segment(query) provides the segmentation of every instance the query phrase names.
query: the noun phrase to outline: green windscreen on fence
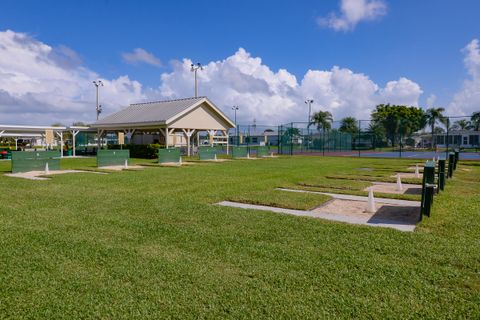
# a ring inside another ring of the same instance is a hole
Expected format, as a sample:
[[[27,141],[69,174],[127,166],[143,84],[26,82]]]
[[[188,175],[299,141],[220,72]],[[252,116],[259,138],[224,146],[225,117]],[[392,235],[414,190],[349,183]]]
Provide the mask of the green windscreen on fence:
[[[246,158],[248,154],[248,147],[236,146],[232,146],[232,157],[235,158]]]
[[[41,171],[45,170],[47,162],[49,170],[60,170],[60,155],[59,151],[12,151],[12,172],[17,173],[33,171]]]
[[[125,165],[125,161],[128,161],[130,155],[129,150],[99,150],[97,153],[97,167],[99,167]]]
[[[269,148],[266,146],[258,146],[257,149],[257,157],[265,157],[269,156]]]
[[[171,148],[173,149],[159,149],[158,154],[158,162],[161,163],[179,163],[181,155],[180,154],[180,149],[176,148]]]
[[[199,159],[202,160],[212,160],[216,159],[217,152],[217,148],[214,147],[202,146],[198,148]]]

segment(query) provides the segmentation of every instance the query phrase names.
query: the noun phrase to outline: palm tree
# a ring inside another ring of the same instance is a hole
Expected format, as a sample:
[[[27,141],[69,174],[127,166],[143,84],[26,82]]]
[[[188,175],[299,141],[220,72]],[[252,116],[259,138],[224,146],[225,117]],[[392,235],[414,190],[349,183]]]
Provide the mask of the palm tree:
[[[353,135],[357,134],[358,132],[358,121],[353,117],[346,117],[341,120],[341,124],[339,130],[339,131],[352,134]]]
[[[426,116],[427,124],[431,127],[432,139],[432,148],[434,144],[434,142],[435,126],[437,122],[438,121],[445,122],[445,118],[443,115],[443,111],[444,113],[445,109],[441,107],[437,108],[431,108],[427,109],[425,116]],[[436,142],[435,144],[435,150],[436,148]]]
[[[463,119],[459,120],[458,120],[453,124],[452,129],[457,130],[468,130],[472,128],[471,122],[467,120]]]
[[[476,111],[478,112],[473,112],[471,118],[471,122],[473,126],[475,131],[480,131],[480,111]]]
[[[333,120],[332,114],[328,111],[323,111],[319,111],[314,113],[311,118],[311,123],[310,121],[309,126],[313,124],[316,124],[318,130],[322,129],[324,133],[324,131],[331,128],[331,123]]]

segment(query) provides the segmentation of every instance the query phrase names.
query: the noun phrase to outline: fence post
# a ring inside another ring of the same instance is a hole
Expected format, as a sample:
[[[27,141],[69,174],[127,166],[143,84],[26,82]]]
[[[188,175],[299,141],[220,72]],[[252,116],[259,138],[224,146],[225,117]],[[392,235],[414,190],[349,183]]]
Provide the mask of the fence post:
[[[293,155],[293,122],[291,122],[291,126],[290,139],[290,155]]]
[[[358,131],[358,140],[356,144],[358,150],[358,154],[359,158],[361,156],[360,151],[360,146],[359,148],[360,140],[361,124],[361,120],[359,120]]]
[[[448,116],[447,119],[447,127],[446,144],[446,158],[450,157],[449,156],[449,132],[450,122]],[[432,139],[432,143],[433,145],[433,141]]]

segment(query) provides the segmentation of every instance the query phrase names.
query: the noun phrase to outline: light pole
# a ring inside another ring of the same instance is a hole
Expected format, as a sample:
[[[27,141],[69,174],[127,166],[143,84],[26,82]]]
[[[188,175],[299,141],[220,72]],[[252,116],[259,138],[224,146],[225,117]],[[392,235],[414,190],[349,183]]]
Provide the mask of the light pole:
[[[93,83],[96,87],[96,117],[97,121],[99,119],[99,115],[102,111],[102,108],[100,104],[99,106],[99,86],[104,86],[102,81],[100,80],[96,80],[98,81],[93,81]]]
[[[232,106],[232,110],[234,110],[234,120],[236,131],[236,136],[237,146],[239,143],[238,131],[237,120],[237,110],[239,110],[239,106]]]
[[[315,101],[312,99],[308,99],[308,97],[305,101],[306,105],[307,103],[309,108],[308,115],[307,128],[308,142],[307,147],[310,148],[311,141],[310,140],[310,134],[309,129],[311,121],[311,104]]]
[[[198,92],[197,77],[197,71],[200,70],[198,69],[203,70],[203,65],[202,67],[201,63],[196,63],[198,64],[191,64],[191,72],[194,72],[195,84],[195,98],[199,97],[198,96]]]
[[[309,109],[308,116],[308,124],[310,124],[311,120],[311,104],[315,101],[312,99],[308,99],[308,97],[305,101],[305,104],[308,104]]]

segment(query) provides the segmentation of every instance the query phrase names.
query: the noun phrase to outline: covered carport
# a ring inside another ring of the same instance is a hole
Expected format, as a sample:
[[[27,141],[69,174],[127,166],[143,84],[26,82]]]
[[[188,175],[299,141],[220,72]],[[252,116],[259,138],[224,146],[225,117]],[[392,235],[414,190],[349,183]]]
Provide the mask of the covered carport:
[[[81,131],[90,129],[89,127],[81,126],[72,126],[68,127],[64,126],[41,126],[19,125],[4,125],[0,124],[0,137],[7,137],[15,139],[16,144],[15,149],[18,150],[18,139],[28,138],[29,139],[34,139],[41,144],[40,145],[46,149],[58,146],[62,151],[64,147],[64,136],[65,132],[70,132],[72,136],[72,147],[73,153],[71,154],[75,157],[76,153],[75,140],[77,134]],[[61,152],[61,157],[63,157],[63,152]]]

